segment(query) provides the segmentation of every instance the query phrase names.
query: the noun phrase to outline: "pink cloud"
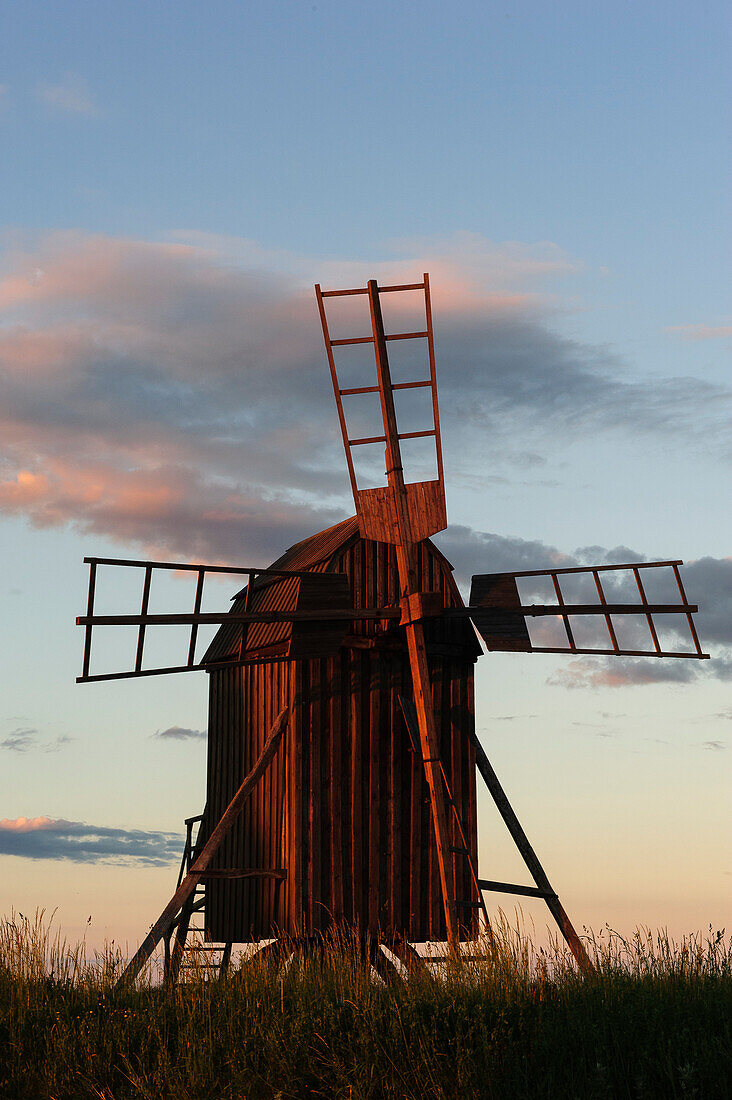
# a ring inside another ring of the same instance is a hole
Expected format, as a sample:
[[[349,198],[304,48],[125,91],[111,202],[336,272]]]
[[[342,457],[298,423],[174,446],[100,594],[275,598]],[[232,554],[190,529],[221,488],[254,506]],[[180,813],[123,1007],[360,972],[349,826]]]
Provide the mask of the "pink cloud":
[[[0,267],[0,301],[6,322],[0,329],[0,508],[43,526],[66,524],[164,554],[240,562],[275,555],[284,545],[348,514],[351,505],[312,287],[313,259],[269,254],[247,242],[190,234],[159,243],[59,232],[26,244],[12,240]],[[469,454],[468,438],[510,441],[531,421],[535,431],[610,430],[627,427],[658,430],[690,420],[689,405],[713,408],[704,388],[620,383],[593,353],[561,339],[544,323],[544,283],[572,269],[574,263],[553,245],[495,244],[465,233],[447,241],[400,242],[396,258],[374,266],[318,261],[317,273],[324,286],[362,285],[375,272],[382,283],[412,280],[431,270],[440,363],[441,406],[445,434],[459,430],[462,452]],[[411,327],[408,295],[395,295],[391,323]],[[407,369],[425,370],[416,347]]]
[[[700,323],[669,327],[666,331],[675,333],[685,339],[695,341],[699,340],[720,339],[724,339],[732,337],[732,326],[726,325],[716,326]]]
[[[23,833],[52,828],[56,825],[56,821],[47,817],[38,817],[34,818],[20,817],[16,819],[0,819],[0,829],[9,832]]]
[[[569,689],[623,688],[661,683],[668,684],[689,682],[702,672],[696,662],[642,658],[611,658],[585,658],[571,661],[548,678],[547,683]]]

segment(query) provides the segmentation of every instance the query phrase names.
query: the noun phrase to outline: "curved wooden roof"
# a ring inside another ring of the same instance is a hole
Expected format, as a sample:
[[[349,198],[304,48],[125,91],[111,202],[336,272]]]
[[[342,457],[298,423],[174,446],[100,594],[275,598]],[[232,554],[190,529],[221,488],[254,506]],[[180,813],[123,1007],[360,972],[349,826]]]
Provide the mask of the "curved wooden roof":
[[[377,545],[361,538],[358,517],[354,516],[295,544],[283,553],[269,568],[298,571],[327,572],[343,568],[336,562],[360,542]],[[202,660],[204,664],[237,661],[242,657],[242,649],[263,660],[269,655],[276,657],[278,648],[286,645],[292,635],[292,624],[287,622],[272,623],[252,623],[244,630],[241,623],[223,624],[213,639]],[[233,597],[232,613],[242,613],[246,610],[294,610],[297,605],[300,578],[263,576],[256,578],[247,604],[247,587]],[[452,566],[428,538],[421,544],[438,566],[438,571],[443,575],[447,604],[461,607],[462,601],[452,576]],[[358,597],[355,606],[363,606]],[[395,580],[394,593],[399,591]]]

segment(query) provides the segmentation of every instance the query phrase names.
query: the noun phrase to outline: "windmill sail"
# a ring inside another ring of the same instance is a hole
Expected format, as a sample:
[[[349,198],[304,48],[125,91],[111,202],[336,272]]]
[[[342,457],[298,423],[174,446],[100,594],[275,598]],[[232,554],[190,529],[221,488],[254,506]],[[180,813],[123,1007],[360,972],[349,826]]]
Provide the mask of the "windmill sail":
[[[625,656],[709,659],[709,654],[702,651],[693,617],[699,607],[688,603],[680,572],[681,560],[587,567],[578,567],[473,575],[470,602],[471,619],[490,651],[562,653]],[[678,601],[650,603],[647,597],[643,576],[661,569],[670,570],[678,593]],[[691,647],[682,650],[665,648],[660,640],[657,616],[679,616]],[[552,604],[524,604],[520,598],[517,580],[523,579],[525,583],[549,580],[556,598]],[[561,583],[561,577],[576,579],[592,579],[596,595],[595,603],[567,602]],[[534,644],[528,621],[547,619],[561,620],[563,632],[556,644]],[[595,646],[578,644],[575,636],[577,620],[590,618],[603,626]],[[637,595],[636,601],[620,603],[609,598],[602,581],[628,595],[622,582],[632,577]],[[634,647],[618,641],[618,620],[630,622],[638,644]],[[645,628],[642,634],[637,628],[643,624]],[[603,634],[608,640],[600,646]]]
[[[396,427],[396,441],[425,438],[434,440],[437,479],[412,482],[406,481],[403,488],[413,541],[418,542],[444,529],[447,521],[436,377],[429,276],[424,274],[422,283],[377,287],[371,294],[369,287],[352,289],[322,291],[319,283],[315,288],[350,480],[362,537],[394,544],[400,541],[395,491],[392,484],[368,488],[359,488],[353,453],[353,448],[373,444],[389,445],[386,423],[388,405],[395,424],[394,391],[429,389],[431,396],[431,422],[421,430],[400,432]],[[379,311],[379,323],[372,318],[372,335],[340,339],[331,339],[324,299],[358,295],[370,295],[370,301],[380,303],[380,295],[406,291],[422,291],[424,296],[425,328],[421,331],[384,333]],[[429,377],[411,381],[392,382],[390,374],[380,375],[378,384],[341,388],[333,349],[362,344],[373,344],[376,357],[386,361],[386,342],[426,339],[425,371]],[[361,397],[368,394],[379,394],[384,422],[384,434],[354,438],[349,435],[343,398]]]
[[[317,574],[307,571],[230,567],[106,558],[84,558],[90,567],[87,612],[75,620],[85,631],[82,673],[76,680],[80,683],[193,671],[237,662],[247,627],[263,623],[280,623],[285,656],[292,658],[324,655],[337,651],[350,624],[356,619],[399,618],[398,608],[383,608],[354,611],[351,593],[345,577],[333,574]],[[130,614],[95,614],[97,583],[101,567],[132,569],[142,572],[142,590],[140,611]],[[110,672],[96,673],[91,672],[94,630],[106,627],[137,628],[136,647],[133,667]],[[180,613],[153,614],[149,609],[153,575],[168,572],[195,573],[197,578],[192,610]],[[144,661],[148,629],[163,626],[188,627],[185,661],[178,664],[149,667]],[[201,611],[206,574],[246,575],[249,582],[234,610],[208,613]],[[237,628],[237,650],[220,654],[215,660],[197,660],[198,627],[222,624]],[[274,609],[268,605],[264,581],[288,580],[286,597]]]

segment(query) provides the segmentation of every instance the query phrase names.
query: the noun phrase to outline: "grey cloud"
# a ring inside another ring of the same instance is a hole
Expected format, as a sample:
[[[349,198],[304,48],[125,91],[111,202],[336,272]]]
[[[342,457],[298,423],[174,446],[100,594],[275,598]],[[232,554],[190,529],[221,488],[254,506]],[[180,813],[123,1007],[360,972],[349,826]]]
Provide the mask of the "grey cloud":
[[[38,732],[35,728],[19,728],[13,731],[0,742],[0,749],[4,749],[15,752],[24,753],[37,746],[38,740],[37,736]]]
[[[686,591],[692,601],[700,605],[700,617],[706,642],[732,645],[732,557],[720,559],[705,557],[685,564],[682,571]]]
[[[714,751],[725,751],[727,747],[726,743],[718,740],[710,740],[702,743],[702,747],[707,750]]]
[[[65,735],[58,736],[45,746],[43,752],[50,753],[55,753],[61,751],[65,746],[74,742],[75,738]]]
[[[698,677],[697,662],[691,661],[687,662],[675,659],[604,657],[588,657],[569,661],[567,665],[559,669],[546,680],[549,685],[571,689],[586,688],[639,686],[662,683],[671,684],[689,683]]]
[[[522,720],[535,719],[540,716],[536,714],[526,714],[524,715],[519,714],[515,715],[508,715],[492,716],[491,721],[509,721]]]
[[[700,607],[695,618],[703,650],[711,652],[711,661],[643,658],[595,658],[573,663],[571,672],[567,669],[557,673],[549,682],[566,687],[636,685],[656,683],[685,683],[706,676],[725,681],[732,679],[732,559],[706,557],[688,563],[680,570],[688,600]],[[569,554],[540,541],[477,531],[457,524],[436,537],[435,541],[454,566],[457,581],[467,594],[472,573],[511,571],[594,564],[600,565],[648,561],[647,556],[623,545],[610,549],[599,546],[582,547]],[[677,602],[679,595],[672,570],[664,568],[645,581],[647,598],[661,602]],[[661,623],[667,634],[667,647],[694,649],[685,618],[678,615],[670,625]],[[608,598],[634,602],[639,598],[631,575],[622,580],[603,578]],[[650,645],[644,622],[627,627],[629,637],[638,638],[639,647]],[[603,636],[599,644],[607,645],[607,637]]]
[[[434,537],[434,541],[454,567],[457,582],[463,587],[468,587],[472,574],[563,567],[576,564],[576,558],[538,540],[527,540],[513,536],[506,536],[491,532],[480,532],[466,526],[451,525],[447,530]]]
[[[173,726],[163,730],[158,730],[154,736],[159,739],[168,740],[199,740],[207,738],[207,730],[197,730],[177,726]]]
[[[66,860],[79,863],[133,864],[147,866],[161,866],[180,858],[184,840],[179,834],[162,832],[118,829],[59,819],[40,818],[29,821],[23,818],[16,822],[0,821],[0,854],[17,856],[30,859]]]
[[[526,314],[515,316],[470,319],[462,316],[458,325],[449,317],[441,322],[440,391],[468,422],[504,436],[508,427],[528,417],[534,426],[552,431],[582,432],[619,429],[624,431],[700,433],[701,425],[694,429],[688,410],[697,407],[708,425],[709,405],[714,401],[729,402],[729,391],[697,379],[667,378],[650,384],[626,379],[618,359],[608,350],[580,344],[555,333],[543,319]],[[721,431],[730,431],[720,416]],[[712,416],[722,413],[718,405]]]
[[[34,252],[10,255],[0,293],[8,302],[6,326],[0,331],[0,368],[4,386],[3,445],[0,461],[0,507],[42,526],[66,524],[169,554],[241,563],[254,556],[270,560],[288,544],[343,517],[350,508],[344,462],[312,291],[282,274],[244,268],[205,249],[66,234],[42,242]],[[725,396],[693,380],[659,380],[651,387],[625,380],[610,352],[581,345],[554,332],[535,299],[527,298],[519,308],[446,302],[439,315],[438,334],[442,415],[446,433],[477,431],[482,444],[487,435],[516,469],[532,469],[543,462],[536,450],[515,451],[516,427],[578,435],[597,430],[704,432],[705,440],[718,437],[708,429]],[[475,548],[488,553],[493,536],[474,534]],[[521,546],[524,561],[531,557],[531,543]]]
[[[72,743],[74,738],[64,735],[58,736],[48,741],[43,741],[39,736],[38,730],[34,728],[19,728],[0,741],[0,749],[24,753],[36,749],[48,753],[58,752],[68,744]]]

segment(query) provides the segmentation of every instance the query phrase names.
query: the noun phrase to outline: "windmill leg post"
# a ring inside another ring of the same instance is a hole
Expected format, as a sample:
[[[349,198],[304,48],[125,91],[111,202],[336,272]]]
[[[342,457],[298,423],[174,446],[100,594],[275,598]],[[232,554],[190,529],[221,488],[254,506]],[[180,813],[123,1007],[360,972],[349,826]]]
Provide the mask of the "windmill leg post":
[[[171,929],[177,917],[192,897],[198,884],[204,876],[220,845],[239,816],[248,798],[263,775],[274,756],[287,726],[289,715],[289,708],[284,708],[275,720],[259,759],[243,782],[170,901],[161,914],[117,982],[118,987],[134,981],[150,958],[159,942]]]
[[[226,977],[230,966],[233,943],[232,941],[227,941],[224,948],[221,959],[219,973],[219,978],[222,979]]]
[[[476,735],[471,733],[476,755],[476,765],[522,857],[536,884],[536,890],[529,888],[515,889],[511,892],[544,898],[581,971],[586,974],[592,973],[594,969],[586,950],[563,907],[512,808],[505,792]],[[489,884],[484,880],[479,880],[486,889],[499,888],[508,884]]]
[[[395,986],[401,983],[402,980],[398,970],[391,960],[385,955],[381,948],[381,944],[378,938],[375,938],[370,941],[368,954],[367,958],[370,965],[386,986]]]
[[[390,940],[387,945],[389,949],[396,957],[405,968],[410,976],[413,974],[429,974],[428,968],[424,960],[406,938],[399,936]]]

